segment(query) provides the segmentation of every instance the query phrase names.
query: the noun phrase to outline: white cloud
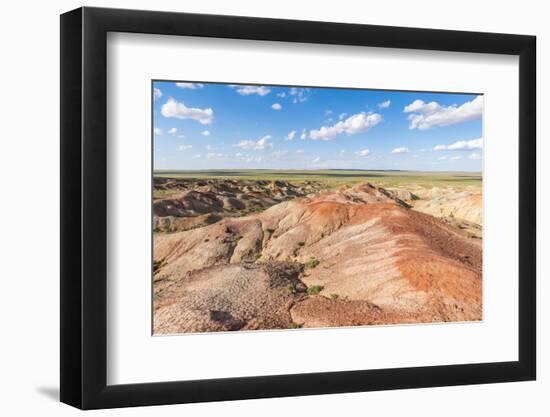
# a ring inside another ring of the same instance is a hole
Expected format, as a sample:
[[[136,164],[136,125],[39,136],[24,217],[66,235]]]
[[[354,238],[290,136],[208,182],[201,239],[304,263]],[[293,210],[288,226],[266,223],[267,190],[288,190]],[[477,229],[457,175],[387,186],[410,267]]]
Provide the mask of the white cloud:
[[[339,120],[343,120],[347,115],[347,113],[341,113],[339,116]]]
[[[436,102],[425,103],[423,100],[416,100],[404,108],[404,113],[412,113],[407,117],[410,122],[409,129],[413,129],[417,128],[421,130],[426,130],[435,127],[447,126],[481,118],[483,107],[483,96],[477,96],[476,98],[457,107],[456,105],[447,106],[443,106]]]
[[[385,109],[389,108],[391,104],[391,100],[386,100],[386,101],[379,103],[378,106],[379,109]]]
[[[205,130],[201,132],[201,135],[206,136],[210,136],[211,134],[211,132],[207,130]]]
[[[286,97],[286,93],[284,92],[279,92],[281,93],[277,93],[276,95],[281,98],[285,98]]]
[[[178,146],[177,150],[180,151],[185,151],[189,149],[192,149],[192,145],[182,145]]]
[[[293,131],[289,132],[285,138],[286,141],[290,141],[294,140],[296,134],[296,130],[291,130]]]
[[[163,95],[161,90],[157,88],[154,88],[153,95],[154,99],[160,99],[162,96]]]
[[[203,88],[204,86],[203,84],[199,83],[177,82],[176,85],[177,87],[185,89],[194,89]]]
[[[181,135],[177,135],[177,137],[182,139],[185,138],[185,135],[179,134]]]
[[[442,161],[444,160],[447,160],[448,158],[449,157],[443,156],[436,159]]]
[[[292,87],[289,91],[289,95],[294,96],[293,100],[293,104],[300,103],[307,101],[310,90],[309,88],[302,88]]]
[[[314,158],[311,162],[313,163],[317,163],[321,161],[321,158],[319,157]]]
[[[448,150],[465,150],[482,149],[482,138],[478,138],[480,139],[476,139],[467,141],[459,141],[452,144],[447,147]]]
[[[215,159],[224,158],[225,156],[226,155],[222,153],[210,152],[211,153],[207,153],[207,159]]]
[[[477,139],[469,140],[461,140],[449,145],[436,145],[433,149],[434,151],[453,150],[467,150],[482,149],[483,143],[482,137]]]
[[[154,128],[154,135],[159,136],[163,134],[163,133],[162,129],[158,128]]]
[[[236,90],[238,94],[246,96],[256,94],[262,96],[269,94],[271,90],[268,88],[264,86],[241,85],[231,85],[228,87],[236,89]]]
[[[211,124],[213,120],[214,113],[212,108],[208,108],[204,109],[187,107],[183,102],[178,102],[171,98],[161,107],[161,114],[165,117],[169,118],[188,119],[195,120],[204,125]]]
[[[451,156],[450,160],[460,160],[461,158],[461,156],[457,155],[452,157]]]
[[[409,151],[410,150],[406,147],[400,147],[393,149],[391,153],[393,154],[408,153]]]
[[[327,110],[325,110],[324,114],[325,116],[329,116],[332,115],[333,111],[329,109]]]
[[[481,155],[477,153],[473,153],[468,156],[468,159],[475,160],[479,160],[481,159]]]
[[[356,152],[355,151],[356,155],[366,157],[364,156],[368,156],[370,154],[370,150],[368,149],[363,149],[365,150],[361,150]]]
[[[268,141],[271,137],[270,135],[266,135],[257,141],[249,140],[244,140],[235,145],[233,145],[242,149],[251,150],[260,150],[269,149],[273,148],[273,144]]]
[[[168,130],[169,135],[170,134],[176,134],[177,132],[177,128],[174,127]]]
[[[280,110],[282,109],[282,105],[278,103],[275,103],[270,107],[275,110]]]
[[[299,149],[295,152],[298,154],[303,154],[304,152],[304,150],[303,149]]]
[[[303,129],[302,130],[302,134],[301,132],[300,139],[302,140],[306,140],[307,138],[307,133],[305,128]]]
[[[331,126],[323,126],[319,129],[310,131],[309,136],[312,140],[331,140],[335,138],[339,135],[345,133],[349,135],[365,132],[380,122],[382,118],[378,113],[368,113],[362,112],[353,115]]]

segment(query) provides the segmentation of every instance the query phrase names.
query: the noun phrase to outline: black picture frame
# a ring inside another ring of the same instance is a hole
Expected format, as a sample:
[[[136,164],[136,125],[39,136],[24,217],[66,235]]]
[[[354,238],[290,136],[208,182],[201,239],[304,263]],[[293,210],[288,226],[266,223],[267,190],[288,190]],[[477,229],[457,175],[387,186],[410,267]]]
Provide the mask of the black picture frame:
[[[536,376],[536,47],[536,38],[532,36],[287,20],[162,12],[93,8],[83,7],[61,16],[61,327],[61,401],[82,409],[90,409],[290,396],[534,380]],[[120,32],[328,44],[514,55],[519,56],[519,294],[519,356],[518,361],[301,374],[118,385],[107,385],[107,284],[107,110],[106,40],[108,32]]]

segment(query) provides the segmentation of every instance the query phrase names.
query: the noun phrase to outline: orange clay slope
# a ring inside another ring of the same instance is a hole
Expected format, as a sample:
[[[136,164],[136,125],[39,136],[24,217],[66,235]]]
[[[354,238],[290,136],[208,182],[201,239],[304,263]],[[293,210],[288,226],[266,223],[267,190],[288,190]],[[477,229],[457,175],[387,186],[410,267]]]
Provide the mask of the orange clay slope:
[[[238,218],[226,218],[209,226],[171,234],[156,234],[154,242],[154,333],[170,333],[299,327],[322,327],[403,323],[482,320],[481,241],[465,236],[463,232],[432,216],[411,210],[407,205],[384,190],[367,183],[335,191],[327,191],[275,205],[261,213]]]

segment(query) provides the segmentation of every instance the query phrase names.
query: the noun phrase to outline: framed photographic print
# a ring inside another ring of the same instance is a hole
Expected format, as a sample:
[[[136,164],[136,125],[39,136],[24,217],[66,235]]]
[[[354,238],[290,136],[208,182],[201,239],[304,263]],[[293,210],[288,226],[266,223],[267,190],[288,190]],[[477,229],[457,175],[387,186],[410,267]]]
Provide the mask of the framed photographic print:
[[[530,36],[144,11],[82,8],[61,15],[61,222],[61,401],[85,409],[533,380],[536,374],[535,259],[535,38]]]

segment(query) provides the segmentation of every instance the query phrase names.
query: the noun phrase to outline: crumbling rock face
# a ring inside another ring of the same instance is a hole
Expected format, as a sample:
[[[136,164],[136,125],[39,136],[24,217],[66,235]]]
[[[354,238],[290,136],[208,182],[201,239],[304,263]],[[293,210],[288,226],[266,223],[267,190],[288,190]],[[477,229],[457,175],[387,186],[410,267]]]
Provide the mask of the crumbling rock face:
[[[157,231],[168,232],[181,231],[203,226],[228,216],[240,216],[263,210],[278,203],[313,193],[320,189],[320,184],[315,182],[307,181],[298,186],[285,181],[263,181],[220,179],[203,180],[185,179],[154,178],[154,188],[157,193],[163,193],[161,197],[155,198],[153,204],[153,228]]]
[[[291,318],[289,310],[294,303],[304,298],[304,293],[289,291],[299,283],[299,274],[302,268],[301,264],[285,262],[270,262],[261,264],[230,264],[209,267],[189,273],[184,279],[177,282],[162,293],[155,305],[155,314],[154,329],[155,333],[174,333],[288,328]]]

